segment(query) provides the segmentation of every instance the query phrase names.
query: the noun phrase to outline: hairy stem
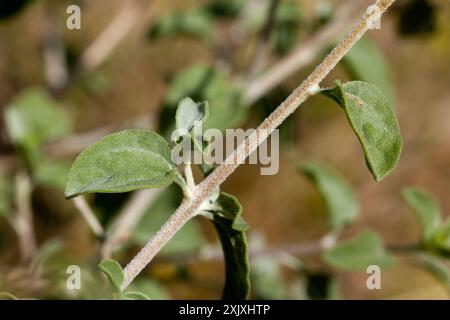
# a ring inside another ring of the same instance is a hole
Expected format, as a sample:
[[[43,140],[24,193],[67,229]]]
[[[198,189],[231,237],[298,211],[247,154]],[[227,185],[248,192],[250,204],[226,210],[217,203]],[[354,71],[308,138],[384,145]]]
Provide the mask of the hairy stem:
[[[262,123],[251,135],[230,154],[223,164],[218,167],[204,180],[198,185],[191,199],[185,200],[158,232],[129,263],[124,270],[124,280],[120,288],[125,289],[142,270],[177,232],[180,228],[194,216],[196,211],[212,192],[216,188],[227,179],[236,168],[245,161],[248,155],[252,153],[271,133],[311,95],[311,88],[317,87],[320,83],[334,68],[337,64],[349,51],[353,46],[370,28],[374,20],[378,19],[395,0],[379,0],[375,3],[379,10],[371,10],[364,15],[345,37],[303,82],[300,86],[296,88],[278,108],[267,118]]]

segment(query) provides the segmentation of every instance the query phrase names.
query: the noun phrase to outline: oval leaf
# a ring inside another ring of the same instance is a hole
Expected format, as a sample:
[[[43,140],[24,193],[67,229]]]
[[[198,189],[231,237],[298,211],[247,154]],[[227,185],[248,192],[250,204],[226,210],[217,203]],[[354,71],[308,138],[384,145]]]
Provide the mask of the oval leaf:
[[[388,101],[376,86],[368,83],[357,81],[342,84],[338,82],[335,88],[323,91],[324,94],[330,97],[340,104],[345,110],[347,117],[363,148],[368,166],[376,181],[380,181],[390,173],[399,161],[402,147],[402,140],[398,123],[396,116]]]
[[[200,103],[196,103],[190,98],[183,98],[178,105],[176,116],[176,129],[183,130],[189,133],[194,126],[196,122],[200,122],[204,121],[208,118],[209,114],[208,105],[206,102]]]
[[[77,158],[69,171],[65,194],[68,199],[84,193],[90,193],[97,192],[104,193],[125,192],[140,189],[162,187],[171,184],[177,176],[178,171],[171,160],[171,151],[167,142],[157,134],[146,130],[134,129],[109,135],[97,142],[81,153]]]
[[[353,221],[357,214],[359,209],[356,197],[350,185],[334,171],[330,168],[319,164],[310,162],[303,164],[300,168],[303,172],[317,187],[321,193],[326,203],[331,221],[331,225],[334,231],[340,231]]]
[[[367,267],[371,265],[376,265],[380,267],[389,267],[393,265],[394,261],[392,257],[386,252],[380,240],[376,234],[368,231],[363,231],[362,233],[355,237],[324,252],[321,258],[330,265],[336,268],[347,271],[357,271],[366,270]]]
[[[114,290],[115,291],[119,293],[121,292],[121,285],[124,279],[124,274],[122,268],[118,262],[114,260],[104,260],[99,264],[99,268],[104,272],[111,284]]]
[[[410,207],[414,213],[417,217],[421,225],[422,231],[422,239],[425,241],[429,241],[441,223],[441,211],[438,204],[433,197],[429,194],[421,190],[414,188],[405,188],[403,191],[403,196]]]

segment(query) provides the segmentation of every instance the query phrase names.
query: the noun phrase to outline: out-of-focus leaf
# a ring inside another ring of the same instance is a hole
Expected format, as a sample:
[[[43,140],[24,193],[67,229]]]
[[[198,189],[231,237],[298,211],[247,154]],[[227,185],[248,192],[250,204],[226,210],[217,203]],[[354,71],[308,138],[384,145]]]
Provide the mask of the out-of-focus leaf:
[[[223,295],[223,299],[229,300],[234,299],[244,299],[248,298],[250,291],[250,267],[248,253],[248,247],[245,232],[249,227],[241,216],[242,212],[242,207],[235,197],[222,191],[211,209],[207,210],[210,214],[203,214],[213,221],[220,239],[224,253],[226,277]]]
[[[169,91],[166,99],[167,109],[175,109],[179,101],[186,97],[190,97],[196,101],[208,101],[210,113],[209,117],[205,125],[205,129],[210,128],[225,129],[234,127],[241,124],[246,114],[246,109],[240,104],[241,96],[240,91],[227,78],[223,73],[208,66],[203,64],[196,64],[182,71],[174,77],[171,83]],[[171,121],[172,115],[168,115]]]
[[[133,242],[143,245],[159,230],[164,223],[177,208],[181,201],[181,196],[179,190],[174,186],[170,186],[161,193],[139,222],[133,232]],[[200,227],[196,220],[191,220],[183,226],[162,250],[160,254],[165,255],[180,253],[194,252],[200,248],[204,241]]]
[[[346,56],[343,58],[342,62],[349,71],[354,79],[374,84],[380,89],[392,104],[395,102],[395,97],[393,85],[387,62],[374,42],[369,37],[365,36],[360,40],[359,40]]]
[[[279,300],[286,299],[287,295],[287,289],[285,286],[281,271],[280,265],[272,259],[265,257],[260,257],[251,262],[252,295],[255,299],[270,300]]]
[[[171,160],[171,150],[166,140],[157,134],[146,130],[136,129],[123,131],[109,135],[92,145],[80,154],[73,164],[68,174],[65,196],[70,199],[83,193],[99,192],[104,193],[125,192],[139,189],[163,187],[170,184],[180,175]]]
[[[328,167],[315,163],[311,162],[309,163],[302,164],[300,168],[303,172],[317,187],[321,193],[327,205],[332,227],[334,231],[340,231],[353,221],[359,210],[357,198],[349,184],[338,174]]]
[[[445,285],[450,291],[450,266],[444,262],[444,260],[436,256],[426,253],[420,253],[416,255],[416,260],[418,265],[426,269]]]
[[[135,279],[131,284],[128,289],[128,290],[142,293],[146,296],[153,300],[166,300],[170,298],[169,294],[165,288],[155,281],[148,279]]]
[[[285,54],[295,45],[298,34],[299,28],[302,18],[299,8],[298,3],[292,2],[282,2],[279,6],[275,17],[274,38],[274,42],[275,50],[280,54]]]
[[[366,270],[369,265],[378,265],[380,268],[393,266],[395,260],[386,251],[377,235],[368,231],[364,231],[356,237],[325,251],[322,256],[325,262],[336,268],[347,271],[359,271]]]
[[[354,81],[343,84],[337,82],[335,88],[324,90],[323,93],[337,102],[345,111],[348,119],[352,127],[360,142],[365,154],[366,162],[376,181],[380,181],[392,172],[399,160],[402,148],[402,139],[398,123],[396,116],[389,103],[380,90],[374,85],[359,81]]]
[[[450,257],[450,219],[448,219],[445,223],[438,227],[434,234],[433,233],[432,242],[432,246],[436,249],[442,254],[448,257]]]
[[[176,129],[183,130],[187,133],[191,131],[197,121],[198,122],[205,121],[209,115],[208,103],[204,102],[202,103],[198,103],[194,102],[191,98],[185,98],[181,100],[178,106],[176,114]]]
[[[111,286],[116,293],[121,293],[121,285],[124,279],[124,274],[122,268],[118,262],[114,260],[101,260],[103,261],[99,264],[99,268],[104,272],[108,279],[111,285]]]
[[[6,19],[15,15],[21,11],[27,4],[31,2],[32,1],[26,0],[16,0],[12,1],[1,1],[0,4],[0,21],[4,19]]]
[[[207,39],[211,38],[214,30],[211,18],[209,14],[206,10],[189,10],[185,11],[180,11],[168,13],[157,20],[150,34],[151,39],[170,36],[181,34],[189,35]]]
[[[410,207],[415,214],[419,221],[421,225],[422,229],[422,237],[423,241],[427,242],[430,240],[440,224],[441,224],[441,211],[435,199],[431,195],[424,191],[414,188],[405,188],[403,191],[403,196]]]
[[[39,163],[36,168],[34,172],[34,179],[37,184],[42,184],[47,186],[59,188],[64,190],[66,183],[66,178],[69,171],[70,167],[67,163],[60,161],[44,161]]]
[[[5,112],[5,119],[8,132],[12,142],[21,147],[30,161],[35,162],[41,159],[40,148],[47,141],[64,135],[70,132],[70,125],[65,115],[61,106],[51,99],[44,90],[38,89],[28,89],[11,102]]]

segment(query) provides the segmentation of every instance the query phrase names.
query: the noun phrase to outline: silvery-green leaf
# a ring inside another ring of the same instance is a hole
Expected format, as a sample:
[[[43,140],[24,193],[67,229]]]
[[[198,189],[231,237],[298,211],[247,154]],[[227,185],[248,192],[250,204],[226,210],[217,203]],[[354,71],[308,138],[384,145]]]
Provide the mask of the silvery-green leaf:
[[[317,187],[321,193],[326,203],[332,227],[334,231],[340,231],[353,221],[359,210],[357,198],[348,182],[343,179],[340,175],[330,168],[326,166],[311,162],[302,164],[300,168],[303,172]]]
[[[125,192],[139,189],[163,187],[172,183],[180,175],[171,160],[171,151],[167,142],[157,134],[143,129],[132,129],[123,131],[109,135],[92,145],[84,151],[77,157],[68,174],[65,196],[69,198],[85,193],[92,193],[96,192],[109,193]]]
[[[414,213],[418,219],[422,228],[422,239],[426,242],[430,240],[433,235],[438,227],[441,223],[441,211],[435,199],[431,195],[424,191],[414,188],[405,188],[403,191],[403,196]]]
[[[362,231],[359,235],[332,248],[325,251],[322,256],[325,262],[335,268],[347,271],[361,271],[366,270],[369,265],[378,265],[380,268],[393,266],[395,260],[386,251],[377,235],[369,231]]]
[[[126,291],[132,291],[141,293],[153,300],[166,300],[170,299],[170,296],[166,289],[158,282],[148,278],[140,278],[134,280],[130,285]]]
[[[104,272],[110,282],[110,283],[112,287],[116,293],[120,293],[121,291],[121,285],[124,279],[124,274],[122,268],[118,262],[114,260],[110,259],[108,260],[102,260],[100,264],[99,263],[99,268]]]
[[[359,81],[354,81],[343,84],[337,82],[335,88],[325,90],[322,92],[337,102],[345,111],[348,119],[352,127],[360,142],[365,154],[366,162],[376,181],[379,181],[389,175],[399,161],[402,148],[402,140],[399,127],[396,116],[388,101],[378,88],[374,85]]]
[[[439,280],[446,286],[450,289],[450,266],[446,263],[444,259],[434,255],[426,253],[419,253],[415,255],[417,265],[427,270]]]
[[[186,132],[190,132],[194,126],[196,122],[200,122],[204,121],[208,118],[209,114],[208,103],[206,102],[198,103],[194,102],[191,98],[185,98],[179,102],[176,114],[176,128],[180,130],[184,130]]]

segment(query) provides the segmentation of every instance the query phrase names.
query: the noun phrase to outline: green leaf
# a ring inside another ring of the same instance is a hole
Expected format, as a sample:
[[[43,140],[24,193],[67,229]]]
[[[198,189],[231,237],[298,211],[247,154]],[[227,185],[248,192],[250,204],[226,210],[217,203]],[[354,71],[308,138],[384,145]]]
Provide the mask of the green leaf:
[[[5,120],[8,133],[13,143],[17,145],[23,149],[29,161],[36,162],[41,158],[41,146],[46,142],[52,139],[60,137],[70,132],[70,126],[66,116],[61,106],[54,101],[44,90],[38,89],[28,89],[22,93],[10,103],[5,112]]]
[[[99,268],[104,272],[110,282],[110,283],[112,287],[116,293],[120,293],[122,292],[121,287],[121,285],[124,279],[124,274],[122,268],[118,262],[114,260],[102,260],[100,264],[99,263]]]
[[[234,299],[244,299],[248,298],[250,291],[250,267],[248,253],[248,246],[245,232],[249,227],[241,216],[242,212],[242,207],[235,197],[227,193],[221,192],[212,209],[208,210],[212,215],[205,214],[208,218],[212,219],[218,233],[224,253],[226,277],[225,278],[225,284],[223,294],[223,299],[229,300]]]
[[[180,175],[171,160],[171,151],[167,142],[157,134],[146,130],[134,129],[120,132],[109,135],[92,145],[80,154],[73,164],[68,174],[65,196],[71,198],[81,194],[99,192],[104,193],[125,192],[139,189],[163,187],[172,183]]]
[[[143,216],[137,225],[132,235],[134,242],[140,245],[144,245],[161,227],[167,220],[170,216],[177,208],[181,202],[182,196],[179,189],[174,186],[170,186],[159,195]],[[205,240],[202,235],[202,231],[197,221],[191,220],[185,224],[160,252],[161,255],[168,255],[172,254],[193,252],[199,249],[204,244]],[[141,289],[135,289],[141,291]]]
[[[438,228],[433,235],[432,239],[431,244],[434,248],[438,250],[439,253],[445,256],[450,257],[450,219],[448,219],[445,223]]]
[[[266,257],[259,257],[251,262],[252,273],[251,271],[252,279],[252,296],[258,300],[277,300],[286,299],[287,295],[287,289],[284,282],[280,265],[274,259]]]
[[[380,268],[385,267],[391,267],[394,263],[394,259],[385,250],[380,240],[377,235],[369,231],[363,231],[356,237],[325,251],[322,256],[325,262],[336,268],[347,271],[355,271],[366,270],[367,267],[371,265],[378,265]]]
[[[414,188],[409,188],[403,189],[403,196],[411,209],[414,212],[420,223],[422,228],[422,238],[426,243],[430,240],[440,224],[441,224],[441,211],[435,199],[431,195],[424,191]]]
[[[241,103],[241,93],[239,88],[234,85],[232,81],[229,80],[225,74],[204,64],[197,64],[183,70],[174,77],[170,85],[170,88],[166,98],[166,102],[167,106],[165,111],[168,112],[172,109],[175,109],[179,101],[186,97],[190,97],[196,101],[208,101],[210,113],[205,125],[205,129],[210,128],[225,129],[240,125],[245,118],[246,114],[246,110]],[[169,115],[170,120],[174,117]]]
[[[133,281],[128,288],[128,290],[137,292],[142,293],[146,296],[153,300],[168,300],[170,297],[169,293],[165,289],[162,285],[157,282],[147,278],[141,278]]]
[[[48,186],[53,187],[64,189],[66,184],[66,178],[69,171],[70,166],[66,163],[61,161],[44,161],[39,163],[38,163],[36,168],[34,172],[34,178],[36,183]]]
[[[349,71],[354,79],[374,84],[383,92],[391,103],[394,103],[395,98],[392,80],[387,63],[381,52],[373,41],[367,36],[363,36],[343,59],[342,62]]]
[[[144,293],[136,291],[128,291],[122,294],[122,299],[125,300],[151,300],[151,298],[144,294]]]
[[[444,262],[444,260],[436,256],[430,254],[424,253],[417,253],[416,256],[416,261],[418,265],[427,270],[446,286],[450,289],[450,268],[448,264]]]
[[[333,170],[326,166],[311,162],[302,164],[300,168],[303,172],[317,187],[321,193],[327,205],[332,227],[334,231],[340,231],[354,220],[359,210],[357,199],[350,185]]]
[[[187,133],[191,131],[194,126],[196,122],[200,122],[205,121],[209,115],[208,102],[198,103],[194,102],[191,98],[183,98],[178,105],[176,116],[176,129],[183,130]]]
[[[324,90],[323,93],[337,102],[345,111],[348,119],[352,127],[360,142],[365,154],[366,162],[376,181],[380,181],[390,173],[399,161],[402,148],[402,140],[399,127],[396,116],[389,103],[378,88],[374,85],[358,81],[355,81],[342,84],[338,81],[335,88]]]
[[[150,38],[154,39],[155,38],[173,36],[179,34],[191,35],[205,39],[209,39],[212,37],[214,28],[213,27],[210,15],[206,10],[189,10],[183,11],[172,12],[158,19],[150,33]]]

